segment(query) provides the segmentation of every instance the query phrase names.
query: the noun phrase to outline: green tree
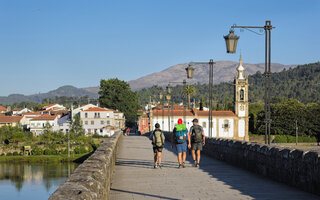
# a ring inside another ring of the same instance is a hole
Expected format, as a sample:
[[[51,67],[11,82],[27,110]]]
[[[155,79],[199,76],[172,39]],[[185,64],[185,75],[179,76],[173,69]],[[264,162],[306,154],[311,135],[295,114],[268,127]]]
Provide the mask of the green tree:
[[[116,78],[113,79],[103,80],[100,81],[99,101],[101,106],[113,109],[116,109],[124,113],[124,114],[129,125],[133,125],[136,119],[137,113],[139,106],[137,92],[135,92],[131,91],[129,84]]]
[[[196,94],[196,89],[195,87],[191,85],[188,85],[184,88],[183,93],[183,94],[187,96],[188,98],[188,107],[190,110],[190,99],[192,95]]]
[[[73,139],[73,135],[78,136],[84,136],[85,134],[85,132],[83,128],[82,122],[79,115],[78,114],[74,116],[72,122],[70,131],[70,135],[71,133],[70,138],[71,138],[71,134]]]

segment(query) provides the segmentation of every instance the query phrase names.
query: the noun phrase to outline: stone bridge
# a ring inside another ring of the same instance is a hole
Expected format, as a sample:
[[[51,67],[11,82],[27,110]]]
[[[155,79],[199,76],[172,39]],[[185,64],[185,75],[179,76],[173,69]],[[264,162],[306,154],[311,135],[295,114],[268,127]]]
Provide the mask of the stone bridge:
[[[49,199],[126,199],[229,199],[288,199],[292,200],[305,199],[319,199],[320,191],[320,160],[317,153],[309,152],[295,151],[236,141],[216,139],[207,139],[206,146],[204,150],[205,155],[201,156],[200,169],[192,167],[190,154],[188,155],[186,168],[178,169],[176,154],[167,141],[163,153],[163,169],[153,169],[153,155],[151,143],[148,137],[132,135],[126,137],[117,132],[116,134],[102,143],[95,153],[76,169],[69,179],[55,191]]]

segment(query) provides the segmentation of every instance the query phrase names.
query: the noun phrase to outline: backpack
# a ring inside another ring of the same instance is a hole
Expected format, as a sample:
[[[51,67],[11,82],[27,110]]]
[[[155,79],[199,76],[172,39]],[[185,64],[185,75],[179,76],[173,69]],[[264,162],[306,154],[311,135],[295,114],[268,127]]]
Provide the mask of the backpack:
[[[185,124],[179,124],[177,125],[176,125],[175,129],[176,127],[176,129],[174,133],[175,135],[176,143],[181,144],[185,142],[186,141],[186,137],[187,133],[186,126]]]
[[[193,125],[192,134],[192,142],[197,143],[201,143],[203,138],[202,133],[201,127],[199,125],[195,125],[194,127]]]
[[[165,141],[164,135],[163,134],[161,130],[160,129],[156,129],[153,134],[152,143],[157,147],[162,147],[164,145]]]

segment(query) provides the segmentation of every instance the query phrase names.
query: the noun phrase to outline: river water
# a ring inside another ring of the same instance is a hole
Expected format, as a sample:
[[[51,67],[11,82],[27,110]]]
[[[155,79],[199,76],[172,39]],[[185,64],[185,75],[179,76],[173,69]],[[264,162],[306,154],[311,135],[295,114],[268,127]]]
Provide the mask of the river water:
[[[0,200],[40,200],[48,199],[51,194],[61,185],[74,170],[78,165],[74,163],[64,163],[42,164],[24,164],[0,163]]]

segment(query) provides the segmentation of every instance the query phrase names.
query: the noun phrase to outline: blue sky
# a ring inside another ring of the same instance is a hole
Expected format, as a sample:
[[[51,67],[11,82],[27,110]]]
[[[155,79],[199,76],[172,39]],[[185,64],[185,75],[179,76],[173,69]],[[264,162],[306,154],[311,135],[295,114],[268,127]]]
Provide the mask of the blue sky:
[[[231,24],[264,26],[265,20],[271,20],[272,24],[276,29],[272,30],[272,62],[277,62],[283,64],[302,64],[319,61],[320,31],[320,0],[298,0],[268,1],[267,5],[263,5],[264,1],[250,0],[245,1],[183,0],[119,0],[115,1],[85,0],[0,0],[0,96],[16,93],[29,94],[49,91],[63,85],[73,85],[77,87],[99,86],[100,79],[117,78],[128,81],[155,72],[160,71],[172,65],[194,61],[207,61],[211,58],[216,61],[223,60],[229,60],[238,61],[240,49],[242,53],[244,62],[253,63],[264,63],[264,36],[259,36],[247,31],[235,30],[240,37],[237,55],[226,54],[223,36],[227,34]]]

